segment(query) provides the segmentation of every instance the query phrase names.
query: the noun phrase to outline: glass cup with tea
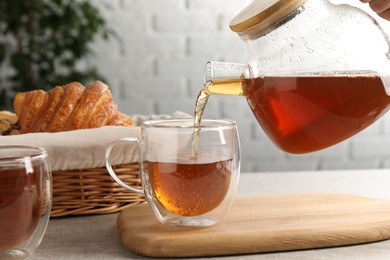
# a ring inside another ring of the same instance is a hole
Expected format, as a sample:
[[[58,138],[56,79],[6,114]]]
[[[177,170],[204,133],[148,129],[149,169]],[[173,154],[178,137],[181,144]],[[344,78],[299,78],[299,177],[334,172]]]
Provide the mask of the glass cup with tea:
[[[240,151],[237,127],[235,121],[222,119],[203,119],[200,125],[194,127],[194,119],[167,119],[144,121],[142,128],[142,138],[122,138],[112,143],[107,147],[105,160],[107,169],[115,181],[125,188],[131,191],[144,194],[146,199],[160,223],[170,226],[195,227],[206,227],[211,226],[221,221],[231,204],[236,192],[240,169]],[[129,186],[118,178],[110,162],[111,153],[116,146],[138,143],[140,154],[139,158],[142,185],[142,189]]]
[[[24,146],[0,146],[0,259],[26,259],[32,256],[35,251],[38,247],[43,237],[47,227],[51,210],[52,196],[50,167],[47,158],[47,152],[43,149],[38,147]]]

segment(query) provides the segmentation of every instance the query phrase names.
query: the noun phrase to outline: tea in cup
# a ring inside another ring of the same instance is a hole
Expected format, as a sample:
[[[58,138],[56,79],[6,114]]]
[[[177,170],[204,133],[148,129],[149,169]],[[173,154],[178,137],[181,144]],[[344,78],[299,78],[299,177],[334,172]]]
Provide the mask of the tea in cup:
[[[211,226],[221,221],[231,204],[237,188],[240,166],[240,151],[237,127],[234,121],[222,119],[203,119],[199,127],[194,127],[194,119],[166,119],[145,121],[142,127],[142,138],[122,138],[109,145],[106,154],[106,166],[111,176],[121,185],[131,191],[145,194],[146,199],[159,221],[163,224],[171,226],[204,227]],[[139,189],[129,186],[118,178],[110,162],[110,156],[114,147],[125,142],[130,143],[138,143],[140,151],[140,163],[141,179],[143,188]],[[200,138],[195,138],[198,132]]]
[[[0,259],[25,259],[31,257],[39,245],[45,232],[49,219],[52,201],[50,168],[47,159],[47,154],[45,150],[37,147],[21,146],[0,146]]]

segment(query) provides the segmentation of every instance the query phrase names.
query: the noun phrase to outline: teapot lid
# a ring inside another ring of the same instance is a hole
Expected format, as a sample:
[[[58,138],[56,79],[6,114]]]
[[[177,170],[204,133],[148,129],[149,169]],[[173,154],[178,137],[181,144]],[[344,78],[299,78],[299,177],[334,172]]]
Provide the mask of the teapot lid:
[[[231,20],[230,26],[231,30],[237,32],[242,32],[256,25],[257,30],[261,31],[276,23],[298,8],[304,4],[308,0],[255,0]]]

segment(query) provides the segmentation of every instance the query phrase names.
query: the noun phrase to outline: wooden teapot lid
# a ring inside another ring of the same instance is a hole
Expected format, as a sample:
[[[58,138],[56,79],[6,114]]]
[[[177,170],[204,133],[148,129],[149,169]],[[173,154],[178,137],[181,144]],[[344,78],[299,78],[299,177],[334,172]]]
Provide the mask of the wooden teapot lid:
[[[232,20],[230,24],[231,30],[237,32],[242,32],[256,25],[256,29],[261,31],[276,23],[298,8],[304,4],[308,0],[255,0],[248,6],[244,9],[236,16]]]

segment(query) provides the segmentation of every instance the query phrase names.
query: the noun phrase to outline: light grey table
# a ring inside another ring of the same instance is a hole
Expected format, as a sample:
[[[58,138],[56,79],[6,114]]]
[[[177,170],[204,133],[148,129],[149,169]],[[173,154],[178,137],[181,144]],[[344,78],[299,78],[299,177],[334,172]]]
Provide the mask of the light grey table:
[[[380,198],[390,199],[390,170],[383,170],[324,171],[308,172],[284,172],[242,173],[240,179],[238,191],[239,195],[270,194],[282,194],[308,192],[338,192]],[[144,258],[130,253],[121,243],[116,230],[116,221],[118,214],[57,218],[51,219],[45,237],[32,260],[47,259],[144,259]],[[227,256],[201,259],[249,259],[270,260],[335,259],[339,260],[350,259],[358,260],[385,259],[390,259],[390,240],[359,245],[322,249],[249,255]]]

